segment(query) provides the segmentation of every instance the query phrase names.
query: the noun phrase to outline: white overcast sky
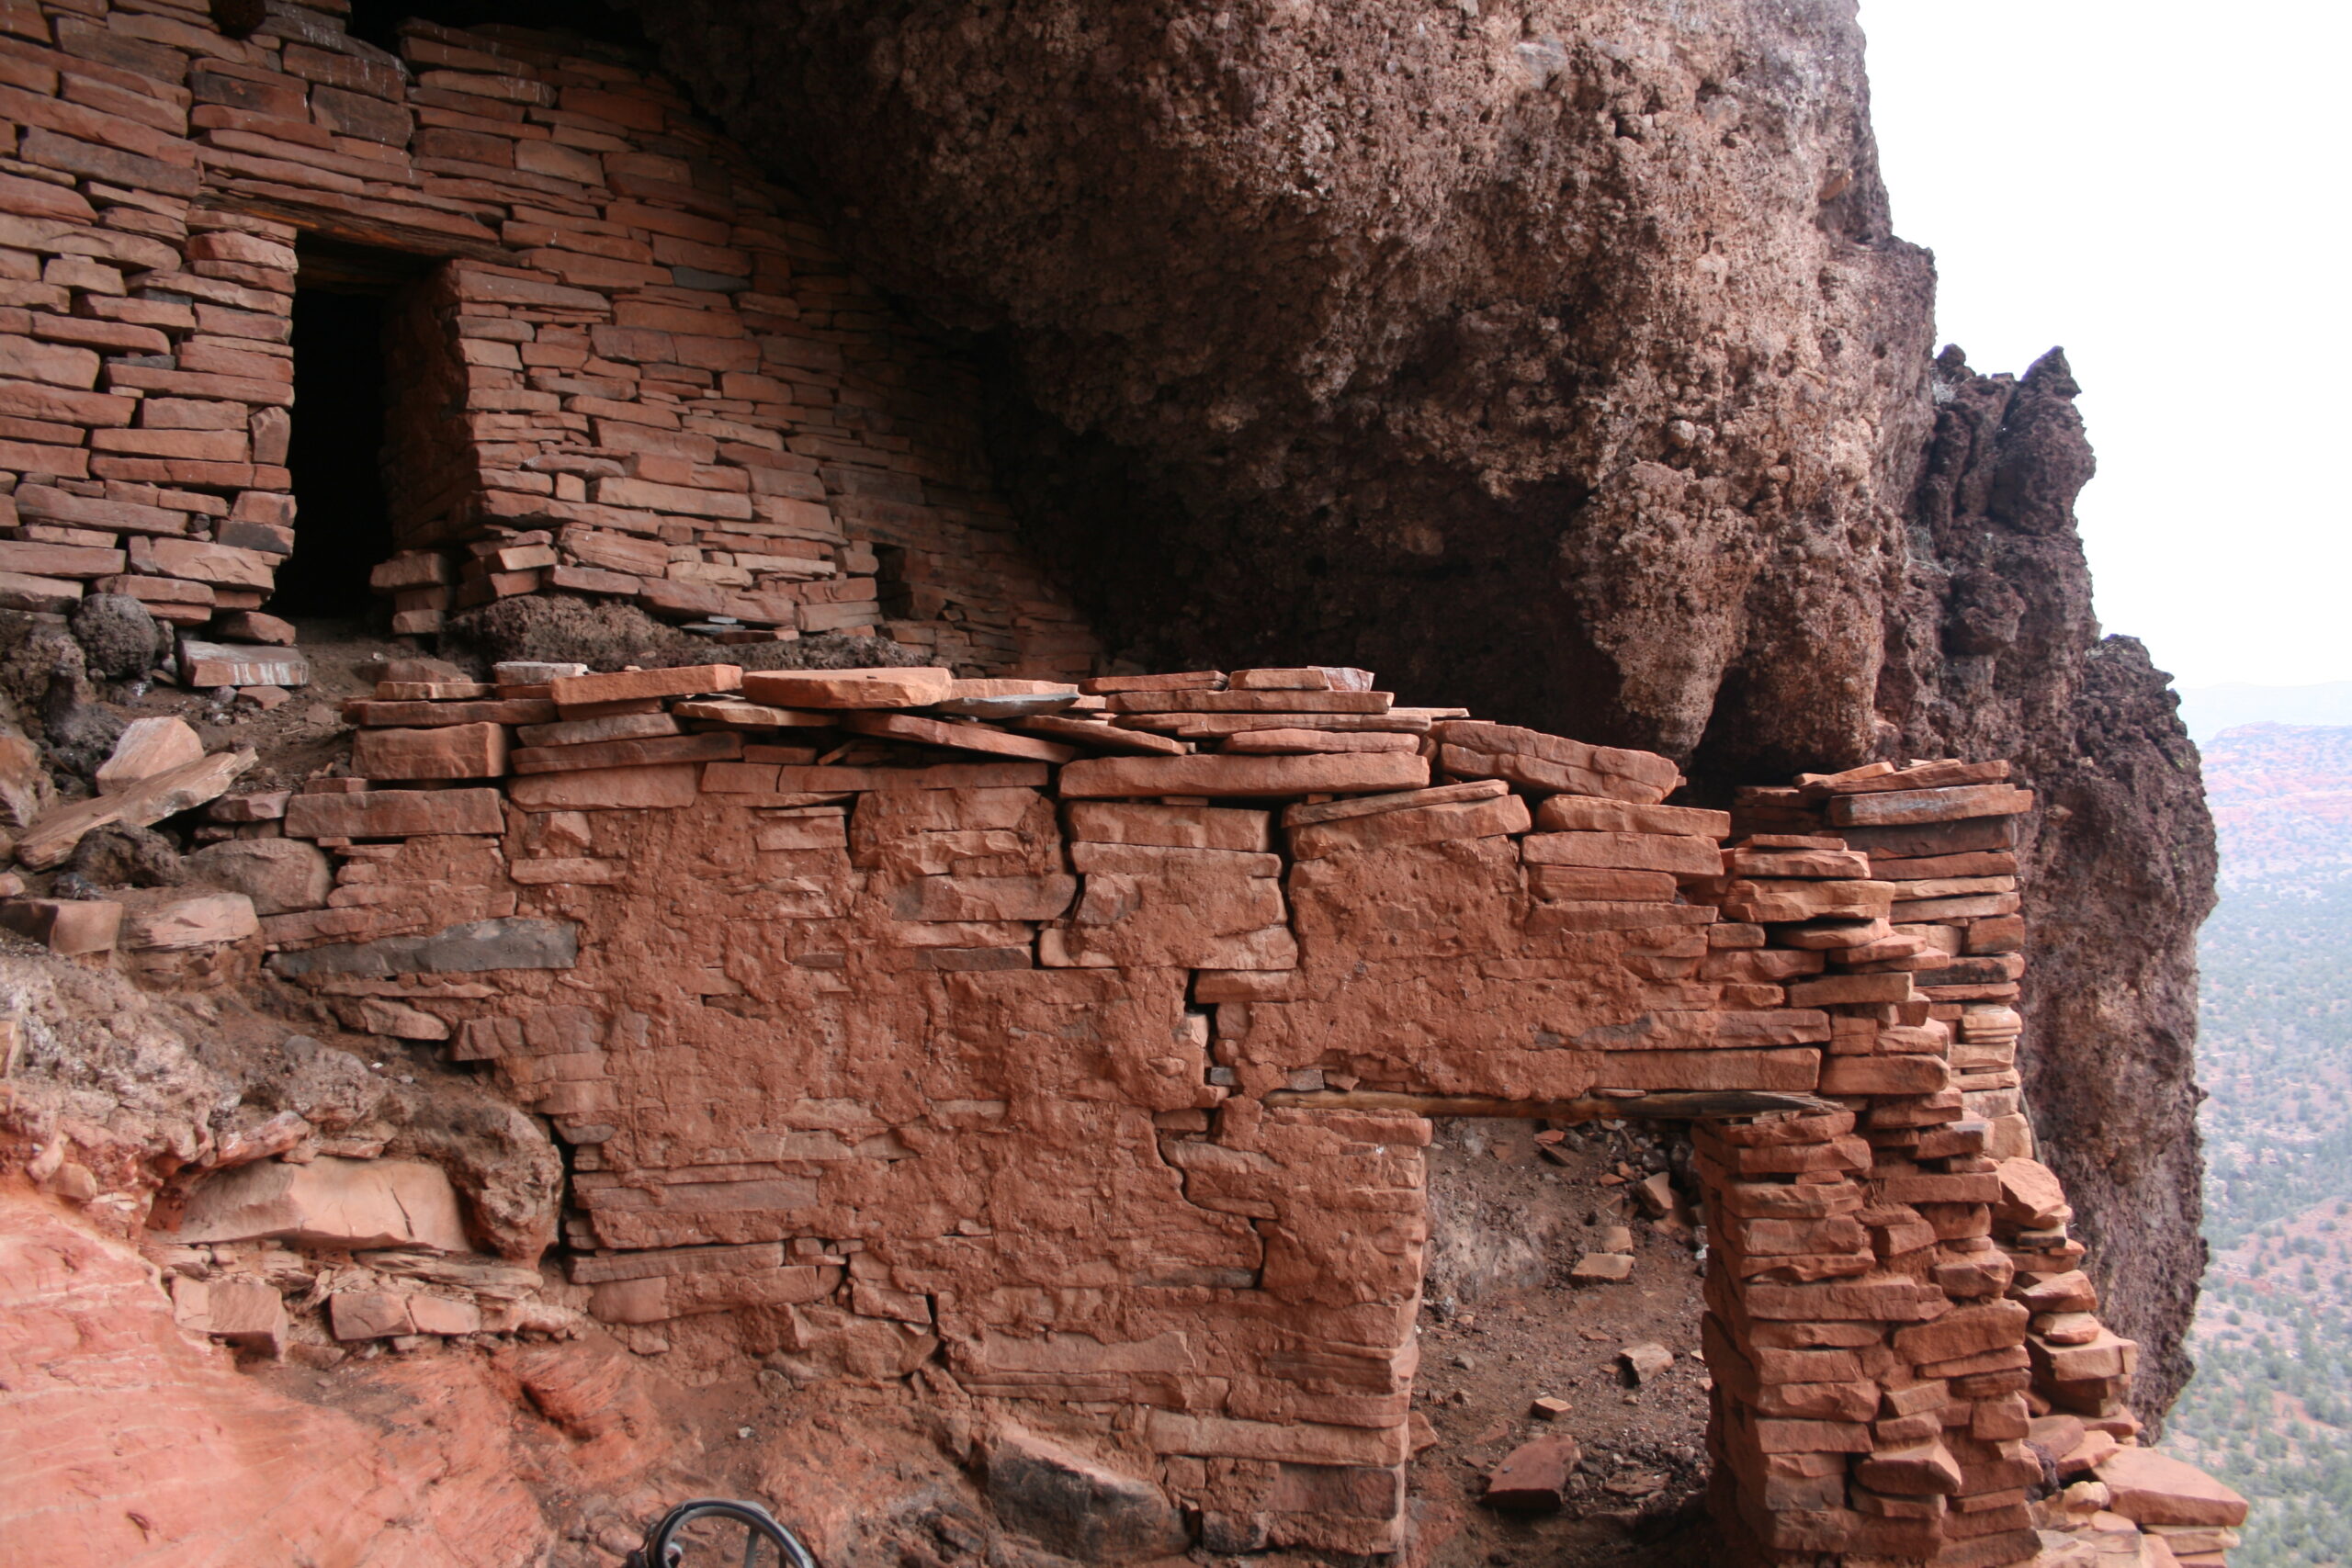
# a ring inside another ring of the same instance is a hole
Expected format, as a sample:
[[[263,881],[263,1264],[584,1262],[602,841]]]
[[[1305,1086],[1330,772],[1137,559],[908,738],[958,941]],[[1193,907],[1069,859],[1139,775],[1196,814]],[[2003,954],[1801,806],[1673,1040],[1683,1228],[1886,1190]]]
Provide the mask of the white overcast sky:
[[[1937,254],[1939,342],[1958,342],[1979,371],[2020,371],[2052,344],[2068,351],[2099,468],[2079,507],[2105,630],[2139,637],[2184,688],[2233,681],[2283,684],[2352,680],[2352,534],[2342,411],[2347,400],[2346,220],[2352,5],[2256,0],[2185,5],[2167,0],[1863,0],[1873,113],[1896,231]]]

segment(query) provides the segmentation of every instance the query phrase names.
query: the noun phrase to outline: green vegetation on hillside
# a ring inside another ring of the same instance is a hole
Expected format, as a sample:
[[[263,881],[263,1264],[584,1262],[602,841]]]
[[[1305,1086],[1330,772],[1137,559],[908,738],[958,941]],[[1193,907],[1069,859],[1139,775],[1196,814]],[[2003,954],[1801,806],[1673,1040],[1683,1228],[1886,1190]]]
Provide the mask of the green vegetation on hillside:
[[[2320,873],[2230,876],[2230,846],[2224,834],[2225,897],[2202,935],[2200,1075],[2211,1096],[2202,1113],[2209,1163],[2206,1233],[2214,1254],[2191,1344],[2199,1370],[2169,1419],[2165,1446],[2208,1467],[2256,1501],[2232,1568],[2339,1568],[2352,1561],[2352,988],[2346,973],[2352,944],[2352,879],[2334,865]]]

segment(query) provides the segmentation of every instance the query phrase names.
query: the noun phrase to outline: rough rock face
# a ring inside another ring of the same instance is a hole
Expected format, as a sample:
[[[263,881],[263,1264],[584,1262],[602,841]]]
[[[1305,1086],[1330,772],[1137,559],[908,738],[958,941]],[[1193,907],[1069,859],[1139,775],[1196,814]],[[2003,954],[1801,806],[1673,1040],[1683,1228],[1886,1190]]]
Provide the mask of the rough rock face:
[[[515,1472],[511,1410],[481,1378],[444,1367],[395,1369],[380,1429],[342,1413],[310,1407],[237,1373],[224,1351],[200,1348],[174,1326],[170,1307],[138,1253],[94,1236],[45,1201],[17,1188],[0,1191],[0,1377],[10,1390],[11,1420],[0,1426],[0,1455],[23,1496],[51,1499],[39,1519],[0,1543],[0,1564],[221,1564],[285,1561],[392,1565],[448,1562],[504,1565],[543,1561],[550,1531]]]
[[[2014,756],[2055,808],[2031,857],[2037,1113],[2120,1299],[2141,1304],[2117,1326],[2149,1344],[2141,1407],[2159,1410],[2187,1370],[2177,1348],[2198,1266],[2190,935],[2210,902],[2213,854],[2191,748],[2137,645],[2098,638],[2070,505],[2090,468],[2063,360],[2015,383],[1931,363],[1929,259],[1888,233],[1851,7],[1825,0],[1674,9],[1621,0],[1362,0],[1079,7],[1061,0],[876,8],[828,0],[684,0],[638,7],[669,62],[762,158],[797,175],[870,274],[976,344],[996,368],[999,475],[1115,649],[1162,667],[1341,657],[1390,672],[1408,700],[1464,701],[1498,716],[1685,757],[1702,786],[1884,756]]]
[[[2139,1383],[2144,1406],[2161,1411],[2191,1370],[2180,1345],[2206,1256],[2199,1234],[2201,1157],[2194,1134],[2195,932],[2212,906],[2217,858],[2197,759],[2161,674],[2135,639],[2100,637],[2071,507],[2093,467],[2064,355],[2053,350],[2020,378],[1977,376],[1949,348],[1938,363],[1939,421],[1916,511],[1918,542],[1906,594],[1890,614],[1882,710],[1901,717],[1905,754],[2012,755],[2043,795],[2034,837],[2020,856],[2034,948],[2022,1068],[2048,1162],[2064,1177],[2118,1330],[2145,1346]]]

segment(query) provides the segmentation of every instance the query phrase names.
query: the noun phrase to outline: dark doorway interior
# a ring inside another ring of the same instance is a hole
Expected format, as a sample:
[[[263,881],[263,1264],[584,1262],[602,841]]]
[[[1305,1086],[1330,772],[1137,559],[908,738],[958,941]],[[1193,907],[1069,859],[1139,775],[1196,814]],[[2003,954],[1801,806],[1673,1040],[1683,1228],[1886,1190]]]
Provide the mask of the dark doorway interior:
[[[360,619],[373,609],[368,573],[394,550],[380,457],[385,440],[384,297],[379,293],[301,288],[296,291],[292,320],[296,396],[288,463],[298,504],[294,552],[279,571],[270,610],[283,615]]]

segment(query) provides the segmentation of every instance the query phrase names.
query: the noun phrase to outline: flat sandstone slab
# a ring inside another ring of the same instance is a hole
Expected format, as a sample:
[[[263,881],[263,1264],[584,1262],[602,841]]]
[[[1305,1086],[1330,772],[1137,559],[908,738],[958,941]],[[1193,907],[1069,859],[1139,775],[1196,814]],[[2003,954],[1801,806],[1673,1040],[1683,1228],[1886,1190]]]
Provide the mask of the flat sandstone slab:
[[[487,787],[463,790],[373,790],[351,794],[295,795],[287,801],[284,820],[285,835],[298,839],[342,838],[361,839],[452,834],[500,834],[506,829],[502,792]]]
[[[669,696],[689,696],[740,689],[744,676],[740,665],[710,664],[663,669],[559,677],[549,681],[551,700],[565,707]]]
[[[1527,832],[1531,818],[1523,798],[1508,794],[1480,800],[1440,804],[1332,821],[1293,830],[1292,850],[1296,860],[1313,860],[1345,852],[1402,848],[1455,840],[1497,837]]]
[[[2096,1475],[2110,1488],[2110,1509],[2143,1525],[2235,1527],[2244,1523],[2249,1512],[2246,1499],[2224,1484],[2190,1465],[2143,1448],[2124,1448],[2097,1467]]]
[[[311,673],[307,660],[290,649],[266,646],[217,644],[184,637],[179,646],[180,684],[193,690],[266,685],[292,688],[309,685]]]
[[[2000,783],[1941,788],[1836,796],[1826,806],[1827,821],[1837,826],[1899,826],[1964,819],[1972,818],[2021,815],[2033,807],[2033,793]]]
[[[938,666],[838,671],[756,671],[743,678],[743,694],[751,701],[781,707],[831,710],[859,709],[899,709],[927,706],[948,699],[956,682],[952,671]]]
[[[1111,712],[1122,714],[1163,713],[1195,714],[1315,714],[1374,715],[1385,713],[1393,705],[1394,694],[1374,692],[1269,690],[1228,690],[1116,694],[1108,698]]]
[[[1135,803],[1086,802],[1068,807],[1069,835],[1073,845],[1086,842],[1263,852],[1271,851],[1271,814],[1265,811]]]
[[[1017,728],[1027,733],[1103,750],[1150,755],[1188,755],[1193,750],[1191,743],[1145,731],[1116,727],[1110,724],[1053,716],[1037,716],[1016,721]]]
[[[742,756],[744,745],[739,733],[727,731],[693,735],[678,735],[521,749],[513,753],[513,770],[519,775],[543,775],[561,773],[641,768],[670,764],[728,761]]]
[[[702,763],[689,761],[642,766],[609,767],[517,776],[509,785],[508,795],[514,807],[526,811],[608,809],[673,809],[690,806],[697,799]]]
[[[459,1254],[469,1249],[456,1193],[441,1167],[424,1162],[389,1159],[364,1161],[322,1156],[302,1165],[266,1161],[234,1168],[199,1180],[189,1196],[178,1235],[185,1244],[241,1242],[276,1237],[339,1247],[421,1247]]]
[[[1272,729],[1244,732],[1228,739],[1223,750],[1229,754],[1287,754],[1418,752],[1420,744],[1417,736],[1400,732],[1340,732],[1301,729]]]
[[[1417,754],[1336,754],[1263,757],[1219,754],[1176,758],[1100,758],[1071,762],[1063,768],[1058,781],[1061,796],[1073,799],[1163,796],[1261,797],[1315,794],[1382,793],[1426,787],[1430,764]]]
[[[509,758],[508,730],[493,723],[430,728],[359,729],[354,737],[352,765],[356,773],[370,779],[399,781],[440,781],[497,778],[507,773]]]
[[[96,829],[119,822],[141,828],[216,798],[257,760],[251,750],[218,753],[142,780],[119,794],[84,800],[43,814],[33,822],[16,847],[17,859],[31,870],[46,870],[64,861],[84,835]]]
[[[1053,741],[1015,734],[980,723],[950,721],[901,714],[853,712],[843,716],[842,727],[853,733],[916,743],[1057,763],[1069,761],[1080,754],[1074,748]]]
[[[1528,865],[1571,865],[1589,868],[1666,872],[1687,876],[1713,876],[1722,874],[1722,852],[1713,840],[1701,837],[1611,831],[1565,831],[1531,834],[1522,843],[1522,858]]]

